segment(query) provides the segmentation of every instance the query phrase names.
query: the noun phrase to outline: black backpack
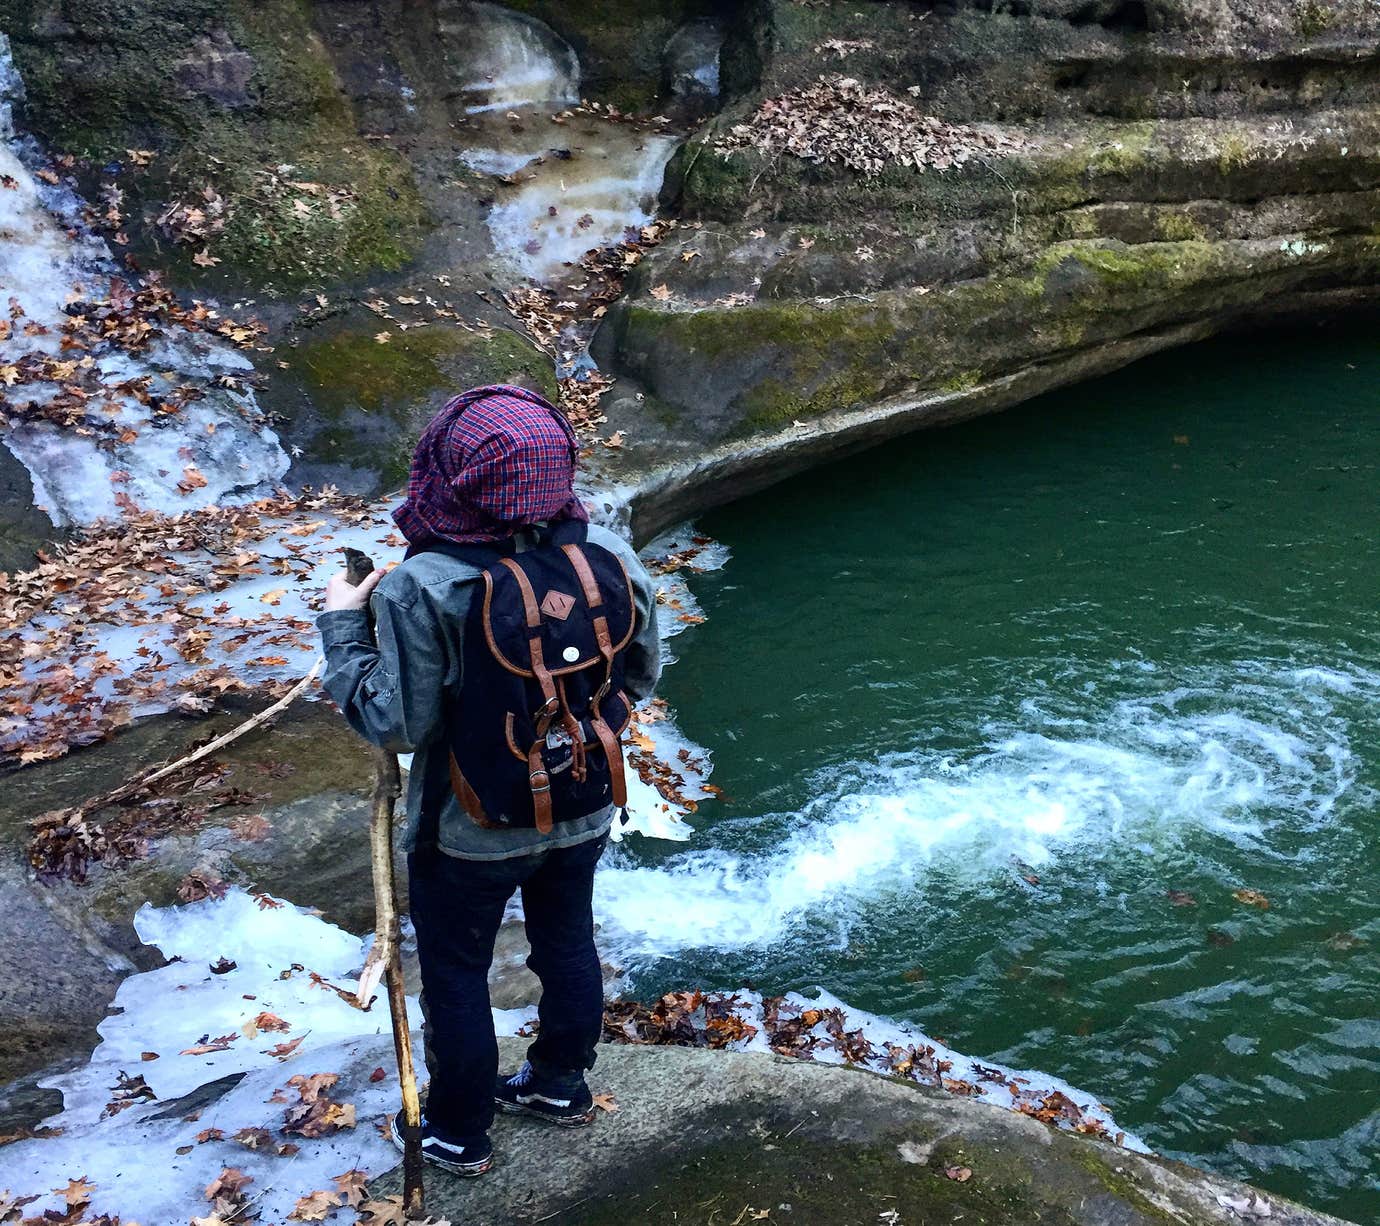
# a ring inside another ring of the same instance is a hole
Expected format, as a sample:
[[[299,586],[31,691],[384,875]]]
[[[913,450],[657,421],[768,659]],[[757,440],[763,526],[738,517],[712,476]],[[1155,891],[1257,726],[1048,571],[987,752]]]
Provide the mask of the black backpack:
[[[510,541],[499,547],[443,545],[438,549],[483,568],[482,586],[471,599],[463,640],[461,698],[447,716],[451,786],[462,809],[481,826],[552,831],[555,824],[585,816],[611,805],[622,808],[627,799],[621,738],[631,719],[631,705],[623,689],[623,656],[635,629],[634,589],[619,556],[588,541],[585,523],[566,521],[541,530],[535,547],[518,553]]]

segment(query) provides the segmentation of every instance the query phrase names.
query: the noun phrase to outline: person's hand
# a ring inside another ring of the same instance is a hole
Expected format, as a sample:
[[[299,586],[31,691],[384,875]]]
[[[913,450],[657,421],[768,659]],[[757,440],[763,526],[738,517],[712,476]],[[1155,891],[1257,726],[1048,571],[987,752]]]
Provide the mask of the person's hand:
[[[382,569],[375,569],[357,586],[352,586],[348,580],[347,573],[343,571],[331,578],[326,585],[324,607],[326,611],[361,609],[365,608],[374,589],[386,572]]]

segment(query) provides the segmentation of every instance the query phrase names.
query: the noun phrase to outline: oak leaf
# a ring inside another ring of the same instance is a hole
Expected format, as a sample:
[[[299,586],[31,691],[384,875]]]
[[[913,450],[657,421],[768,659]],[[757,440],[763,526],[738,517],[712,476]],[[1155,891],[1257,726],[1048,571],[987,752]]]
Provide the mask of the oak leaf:
[[[212,1200],[224,1196],[232,1199],[243,1195],[244,1188],[253,1181],[253,1177],[246,1174],[239,1168],[224,1167],[220,1173],[205,1189],[206,1200]]]
[[[293,1211],[289,1216],[290,1220],[305,1221],[323,1221],[337,1207],[342,1203],[340,1196],[333,1192],[318,1190],[299,1198]]]
[[[1249,888],[1240,888],[1233,891],[1232,897],[1240,903],[1257,907],[1263,910],[1269,909],[1270,905],[1268,898],[1262,892]]]
[[[96,1189],[96,1185],[89,1183],[83,1175],[78,1179],[70,1180],[66,1188],[56,1188],[52,1191],[63,1198],[69,1208],[88,1203],[91,1199],[91,1195]]]
[[[345,1204],[356,1208],[360,1206],[367,1195],[367,1174],[358,1168],[353,1168],[331,1178],[336,1186],[337,1191]]]
[[[398,1195],[392,1195],[383,1200],[368,1201],[359,1206],[360,1222],[365,1226],[407,1226],[402,1197]]]
[[[293,1054],[307,1036],[304,1034],[288,1042],[279,1043],[266,1050],[266,1054],[280,1060],[285,1060]]]

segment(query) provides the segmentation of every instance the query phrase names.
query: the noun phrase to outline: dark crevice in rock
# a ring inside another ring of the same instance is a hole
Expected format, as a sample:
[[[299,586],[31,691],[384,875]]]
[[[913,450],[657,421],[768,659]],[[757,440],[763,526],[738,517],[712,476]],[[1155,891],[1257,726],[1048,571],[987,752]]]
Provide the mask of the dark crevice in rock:
[[[1109,10],[1103,0],[1091,0],[1070,14],[1069,21],[1075,26],[1096,24],[1107,30],[1122,33],[1138,33],[1148,31],[1151,27],[1150,13],[1144,0],[1122,0]]]

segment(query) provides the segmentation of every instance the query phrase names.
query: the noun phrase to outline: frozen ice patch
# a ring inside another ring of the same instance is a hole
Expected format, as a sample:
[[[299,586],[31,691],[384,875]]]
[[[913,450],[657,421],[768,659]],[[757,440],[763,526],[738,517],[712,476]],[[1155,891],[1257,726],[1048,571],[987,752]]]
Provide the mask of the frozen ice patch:
[[[165,967],[126,978],[99,1032],[100,1041],[86,1066],[43,1083],[62,1092],[64,1111],[45,1122],[61,1134],[8,1145],[0,1187],[41,1198],[27,1210],[34,1215],[63,1204],[51,1190],[82,1176],[94,1186],[90,1210],[148,1224],[181,1222],[208,1213],[204,1190],[225,1166],[239,1168],[254,1179],[246,1190],[263,1222],[285,1222],[301,1195],[334,1187],[333,1177],[355,1168],[375,1177],[398,1164],[396,1152],[377,1127],[399,1102],[387,1000],[379,996],[368,1013],[353,1008],[317,979],[351,988],[367,943],[292,905],[231,890],[225,898],[165,909],[142,907],[135,921],[139,935],[174,961]],[[285,1112],[300,1099],[289,1078],[320,1073],[339,1075],[327,1094],[353,1111],[354,1123],[317,1137],[284,1131]],[[532,1010],[494,1011],[499,1034],[515,1034]],[[409,1000],[414,1047],[421,1052],[420,1009]]]

